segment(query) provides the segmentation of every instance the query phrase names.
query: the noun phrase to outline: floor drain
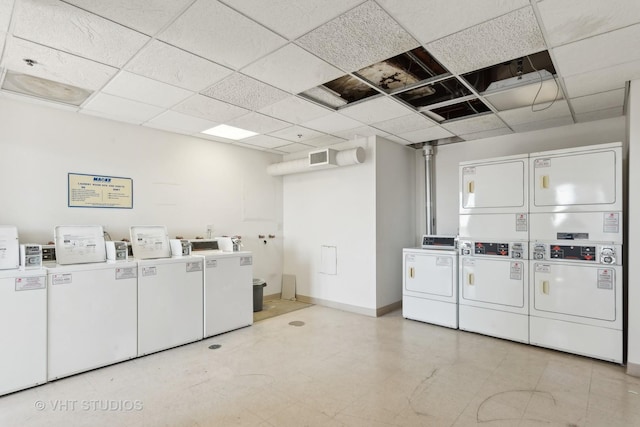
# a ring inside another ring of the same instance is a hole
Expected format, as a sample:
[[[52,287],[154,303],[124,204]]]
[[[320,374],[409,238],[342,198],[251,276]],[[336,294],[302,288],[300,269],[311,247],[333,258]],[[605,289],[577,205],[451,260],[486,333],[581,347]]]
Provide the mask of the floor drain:
[[[299,327],[303,326],[306,324],[302,321],[291,321],[293,322],[289,322],[289,325]]]
[[[212,344],[214,345],[210,345],[208,348],[213,350],[221,348],[221,345],[219,344]]]

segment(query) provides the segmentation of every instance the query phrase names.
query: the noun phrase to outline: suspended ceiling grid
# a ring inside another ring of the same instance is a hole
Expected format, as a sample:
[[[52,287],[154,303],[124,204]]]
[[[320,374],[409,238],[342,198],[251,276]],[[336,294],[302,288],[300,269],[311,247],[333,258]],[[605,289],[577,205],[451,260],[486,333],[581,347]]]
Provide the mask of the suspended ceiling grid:
[[[0,0],[0,95],[67,110],[266,151],[285,154],[335,144],[357,136],[379,135],[404,145],[428,142],[436,144],[470,140],[619,116],[623,114],[625,81],[640,78],[640,3],[636,0],[519,0],[480,2],[476,0],[398,0],[269,0],[137,0]],[[438,106],[418,107],[407,101],[408,95],[384,89],[363,77],[363,69],[415,49],[425,49],[445,71],[431,83],[448,79],[465,94]],[[477,71],[547,52],[555,76],[544,83],[556,88],[557,100],[515,107],[512,101],[497,103],[497,95],[478,89],[467,79]],[[332,108],[302,94],[342,77],[363,85],[373,96]],[[238,142],[199,133],[220,123],[255,131],[259,135]],[[436,113],[449,110],[459,100],[467,115],[442,121]],[[76,103],[47,101],[35,93],[76,97]]]

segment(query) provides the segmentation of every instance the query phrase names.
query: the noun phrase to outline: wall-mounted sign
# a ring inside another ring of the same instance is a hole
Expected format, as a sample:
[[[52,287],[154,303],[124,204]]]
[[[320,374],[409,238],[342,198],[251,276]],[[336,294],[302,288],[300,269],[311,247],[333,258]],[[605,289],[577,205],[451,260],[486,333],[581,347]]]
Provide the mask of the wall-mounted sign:
[[[131,178],[114,177],[95,175],[68,173],[68,207],[75,207],[106,208],[112,208],[133,209],[133,184]]]

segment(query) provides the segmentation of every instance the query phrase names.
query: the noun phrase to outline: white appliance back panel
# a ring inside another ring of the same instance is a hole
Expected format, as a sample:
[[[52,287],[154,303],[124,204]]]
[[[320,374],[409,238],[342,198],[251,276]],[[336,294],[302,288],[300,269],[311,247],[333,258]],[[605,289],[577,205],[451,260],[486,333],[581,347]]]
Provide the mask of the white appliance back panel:
[[[459,213],[505,213],[528,212],[528,156],[512,156],[506,158],[490,159],[475,163],[467,162],[461,163],[459,167],[460,205]]]
[[[516,240],[525,241],[529,240],[529,215],[525,212],[517,213],[487,214],[463,214],[459,215],[459,234],[460,238],[471,238]]]
[[[460,303],[499,310],[521,313],[528,313],[528,261],[508,259],[504,260],[467,257],[460,257]]]
[[[553,318],[619,329],[622,327],[622,283],[623,275],[621,266],[595,265],[587,265],[583,263],[537,262],[531,261],[531,290],[532,308],[531,315]]]
[[[167,258],[171,257],[171,251],[168,233],[165,226],[131,226],[130,231],[131,244],[134,258],[142,260],[147,259]]]
[[[46,382],[47,328],[47,307],[46,270],[32,270],[28,271],[16,271],[11,275],[4,271],[0,276],[0,350],[0,395],[2,395]],[[29,279],[33,280],[35,285],[29,288],[21,288],[17,285],[17,281],[25,281]]]
[[[457,298],[457,255],[453,254],[434,251],[405,251],[404,259],[405,263],[404,270],[405,279],[404,294],[407,295],[420,296],[426,298],[434,298],[454,302]]]
[[[56,262],[61,265],[70,264],[93,263],[102,262],[106,262],[106,251],[103,227],[95,225],[93,226],[56,226],[54,231],[56,255]]]
[[[531,179],[530,186],[531,199],[530,212],[589,211],[622,211],[622,152],[620,144],[608,144],[604,146],[598,146],[582,148],[577,150],[563,150],[532,154],[530,160]]]
[[[13,226],[0,226],[0,270],[7,269],[19,269],[19,244],[17,227]]]
[[[623,243],[623,212],[567,212],[545,213],[533,213],[529,215],[531,228],[530,235],[530,241],[551,241],[559,239],[558,234],[571,234],[576,241],[591,242],[609,242],[619,244]]]

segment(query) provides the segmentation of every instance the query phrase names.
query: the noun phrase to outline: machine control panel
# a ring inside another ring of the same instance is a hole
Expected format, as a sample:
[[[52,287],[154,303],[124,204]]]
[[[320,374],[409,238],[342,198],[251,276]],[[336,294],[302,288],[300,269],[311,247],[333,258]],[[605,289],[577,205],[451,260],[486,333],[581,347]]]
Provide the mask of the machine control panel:
[[[454,250],[457,248],[457,238],[454,236],[452,236],[423,235],[421,247],[424,249],[431,249]]]
[[[571,261],[600,264],[617,265],[620,263],[621,245],[565,245],[558,243],[532,243],[533,260],[548,260]]]
[[[459,243],[460,255],[486,256],[517,259],[527,259],[527,245],[523,242],[480,242],[462,241]]]
[[[23,269],[32,269],[41,268],[42,266],[43,257],[42,246],[38,244],[20,244],[20,262]]]

